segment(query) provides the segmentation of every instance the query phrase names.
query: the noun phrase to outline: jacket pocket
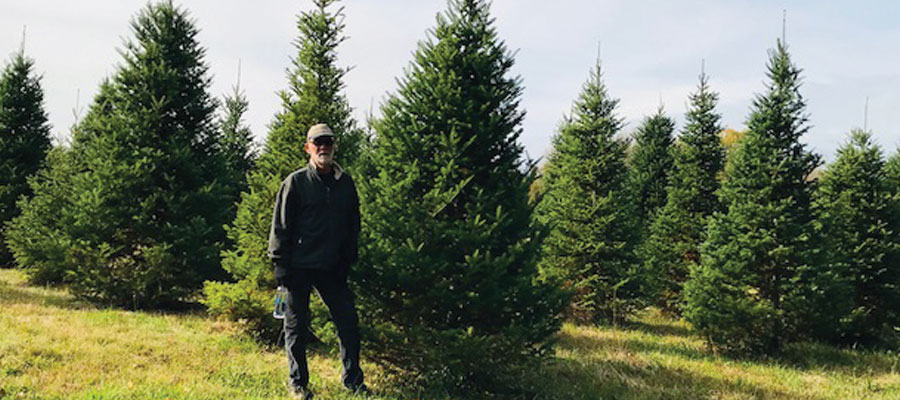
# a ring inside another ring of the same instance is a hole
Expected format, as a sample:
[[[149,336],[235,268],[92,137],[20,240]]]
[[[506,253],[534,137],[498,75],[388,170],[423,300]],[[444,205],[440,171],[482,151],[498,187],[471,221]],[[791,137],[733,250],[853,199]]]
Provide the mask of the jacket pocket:
[[[316,235],[307,233],[309,234],[302,235],[298,237],[295,243],[295,251],[302,257],[304,257],[310,253],[314,251],[321,246],[320,242],[322,241],[322,235]]]

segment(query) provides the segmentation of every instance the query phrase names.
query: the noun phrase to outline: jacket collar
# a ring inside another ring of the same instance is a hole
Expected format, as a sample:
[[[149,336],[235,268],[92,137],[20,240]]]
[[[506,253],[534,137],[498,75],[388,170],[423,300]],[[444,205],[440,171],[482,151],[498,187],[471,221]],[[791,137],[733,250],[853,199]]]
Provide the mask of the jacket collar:
[[[338,163],[334,162],[332,162],[332,166],[334,173],[334,177],[335,181],[339,180],[343,175],[344,173],[342,168]],[[316,168],[310,159],[310,161],[308,165],[308,171],[314,173],[316,172]]]

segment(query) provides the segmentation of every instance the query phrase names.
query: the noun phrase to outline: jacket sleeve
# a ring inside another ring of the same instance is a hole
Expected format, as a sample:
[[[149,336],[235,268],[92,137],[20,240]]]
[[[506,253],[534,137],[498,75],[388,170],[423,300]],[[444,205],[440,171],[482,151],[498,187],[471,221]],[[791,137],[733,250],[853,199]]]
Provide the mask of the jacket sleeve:
[[[347,265],[351,264],[357,261],[358,257],[358,244],[361,227],[361,222],[359,206],[359,197],[355,185],[351,179],[351,209],[349,219],[350,226],[349,229],[349,236],[345,251]]]
[[[295,220],[294,216],[297,211],[300,204],[300,197],[298,191],[292,186],[292,177],[290,177],[282,183],[276,196],[270,233],[269,237],[268,254],[274,265],[283,268],[287,267],[291,260],[292,240],[292,234],[293,224]]]

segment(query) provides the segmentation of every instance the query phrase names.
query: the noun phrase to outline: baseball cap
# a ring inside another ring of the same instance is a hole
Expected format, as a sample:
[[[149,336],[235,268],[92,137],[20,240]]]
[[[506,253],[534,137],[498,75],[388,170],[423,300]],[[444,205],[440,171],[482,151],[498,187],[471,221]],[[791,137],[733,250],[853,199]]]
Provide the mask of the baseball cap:
[[[307,141],[311,141],[319,137],[326,136],[334,136],[334,135],[330,128],[324,123],[322,123],[311,126],[307,133]]]

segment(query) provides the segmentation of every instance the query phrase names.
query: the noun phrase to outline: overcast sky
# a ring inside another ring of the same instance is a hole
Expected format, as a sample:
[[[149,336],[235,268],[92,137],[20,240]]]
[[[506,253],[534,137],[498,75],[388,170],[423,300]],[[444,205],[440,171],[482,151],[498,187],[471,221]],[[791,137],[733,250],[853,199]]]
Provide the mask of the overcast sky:
[[[522,140],[530,157],[544,156],[561,117],[568,113],[600,51],[609,94],[621,100],[618,113],[626,119],[628,133],[662,104],[682,127],[688,94],[695,89],[702,59],[714,90],[720,93],[719,107],[725,127],[743,129],[754,94],[764,91],[766,54],[782,33],[782,10],[787,9],[786,36],[794,62],[804,70],[803,94],[807,99],[812,128],[803,141],[830,161],[850,130],[864,125],[866,97],[869,101],[867,126],[889,155],[900,145],[900,23],[900,2],[760,1],[684,1],[494,0],[492,9],[499,35],[516,54],[514,72],[523,78],[525,88],[522,104],[527,113]],[[21,46],[23,26],[27,26],[26,54],[35,59],[37,71],[42,74],[46,106],[56,139],[66,138],[77,112],[87,108],[101,80],[113,73],[120,58],[117,51],[128,36],[130,17],[147,2],[138,0],[42,1],[0,0],[0,54],[5,54],[4,61]],[[237,82],[239,59],[242,65],[241,84],[251,105],[246,118],[259,142],[264,140],[269,122],[280,107],[276,92],[287,87],[285,70],[293,53],[297,13],[312,6],[310,1],[265,0],[261,1],[184,0],[175,2],[188,9],[200,29],[199,41],[207,50],[207,61],[213,75],[213,95],[222,96]],[[435,23],[435,15],[446,8],[446,0],[344,0],[347,41],[339,48],[339,65],[353,67],[346,77],[346,94],[359,122],[373,107],[375,115],[386,94],[397,91],[396,79],[410,62],[413,50]]]

